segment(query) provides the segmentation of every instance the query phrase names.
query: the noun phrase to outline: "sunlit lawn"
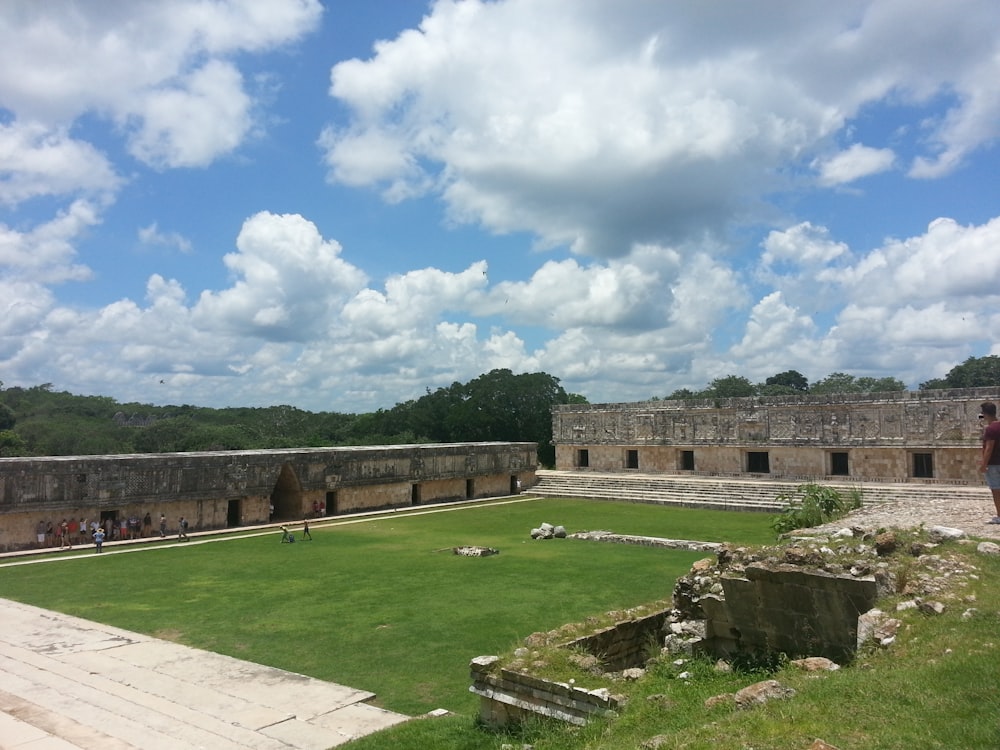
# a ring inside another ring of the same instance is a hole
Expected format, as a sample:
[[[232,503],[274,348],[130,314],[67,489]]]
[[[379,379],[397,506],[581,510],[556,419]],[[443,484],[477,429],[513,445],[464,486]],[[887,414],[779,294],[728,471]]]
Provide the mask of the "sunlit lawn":
[[[471,716],[477,699],[468,692],[468,662],[473,656],[502,652],[531,632],[550,629],[591,615],[670,597],[673,583],[701,554],[625,545],[567,540],[532,541],[528,531],[543,522],[563,525],[570,531],[603,529],[624,533],[753,544],[773,541],[766,515],[591,501],[546,499],[415,515],[400,513],[377,519],[312,528],[313,540],[280,545],[278,533],[202,544],[177,543],[132,554],[81,555],[54,563],[0,568],[0,596],[13,599],[375,692],[378,705],[411,715],[442,707]],[[468,544],[500,548],[498,556],[472,559],[451,554],[451,547]]]

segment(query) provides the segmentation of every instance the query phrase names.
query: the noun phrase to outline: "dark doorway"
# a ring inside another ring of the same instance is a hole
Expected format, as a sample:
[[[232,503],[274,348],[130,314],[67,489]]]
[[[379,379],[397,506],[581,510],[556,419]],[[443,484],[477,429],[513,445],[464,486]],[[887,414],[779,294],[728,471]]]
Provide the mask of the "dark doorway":
[[[931,453],[913,453],[913,476],[916,478],[933,478],[933,457]]]
[[[517,475],[511,475],[510,480],[510,494],[519,494],[521,491],[521,485]]]
[[[419,505],[421,501],[421,493],[419,484],[412,484],[411,487],[411,505]]]
[[[326,494],[326,511],[327,515],[335,515],[339,512],[338,505],[337,491],[328,491]]]
[[[848,452],[834,452],[830,454],[831,460],[831,475],[842,476],[848,476],[849,474]]]
[[[687,471],[694,471],[695,467],[694,452],[693,450],[682,450],[680,457],[680,469]]]
[[[270,521],[295,520],[301,519],[303,513],[302,502],[302,491],[300,482],[290,464],[286,463],[282,467],[270,497],[270,501],[274,508]]]
[[[769,473],[769,454],[766,452],[756,452],[752,451],[747,453],[747,471],[750,473]]]
[[[469,477],[466,481],[466,499],[475,499],[475,480]]]
[[[227,527],[236,527],[241,525],[241,499],[228,500],[227,517]]]
[[[577,466],[583,468],[589,467],[589,450],[585,449],[579,449],[577,452]]]
[[[626,450],[626,469],[639,469],[639,454],[638,450]]]

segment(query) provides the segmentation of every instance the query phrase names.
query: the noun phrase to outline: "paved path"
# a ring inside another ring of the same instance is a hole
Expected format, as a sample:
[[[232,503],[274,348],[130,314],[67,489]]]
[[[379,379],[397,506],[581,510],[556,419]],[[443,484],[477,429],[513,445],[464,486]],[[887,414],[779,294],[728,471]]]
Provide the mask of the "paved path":
[[[7,600],[0,600],[0,750],[245,750],[324,750],[409,719],[366,703],[374,694],[201,650]]]

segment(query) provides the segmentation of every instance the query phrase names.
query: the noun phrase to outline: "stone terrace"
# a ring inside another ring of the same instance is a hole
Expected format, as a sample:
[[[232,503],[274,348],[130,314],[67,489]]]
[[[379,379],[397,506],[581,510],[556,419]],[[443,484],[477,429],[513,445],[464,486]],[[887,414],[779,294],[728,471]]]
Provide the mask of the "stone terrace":
[[[988,498],[988,490],[982,487],[913,483],[881,483],[839,482],[822,480],[776,481],[765,479],[710,476],[630,473],[606,473],[582,471],[537,470],[538,482],[527,492],[548,497],[575,497],[673,505],[727,510],[775,512],[783,506],[777,498],[780,494],[791,492],[804,482],[811,481],[836,488],[845,493],[861,489],[864,506],[899,503],[916,507],[960,500],[980,503]]]

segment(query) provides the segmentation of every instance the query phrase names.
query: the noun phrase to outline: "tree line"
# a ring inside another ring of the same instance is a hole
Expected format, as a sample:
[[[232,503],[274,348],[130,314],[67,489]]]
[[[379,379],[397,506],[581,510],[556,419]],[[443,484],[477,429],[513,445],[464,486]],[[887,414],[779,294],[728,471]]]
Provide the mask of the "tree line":
[[[0,389],[0,456],[89,455],[418,443],[484,441],[523,441],[539,443],[539,461],[544,465],[554,464],[550,411],[554,404],[586,402],[582,396],[567,393],[556,378],[546,373],[513,374],[509,369],[496,369],[463,384],[456,382],[395,406],[369,413],[312,412],[289,406],[219,408],[121,403],[109,397],[76,395],[54,390],[51,384]]]
[[[757,396],[808,395],[822,395],[840,393],[888,393],[908,390],[905,383],[894,377],[858,377],[844,372],[834,372],[810,385],[806,376],[795,370],[788,370],[769,377],[761,383],[755,384],[744,376],[732,375],[716,378],[701,390],[679,389],[664,398],[668,400],[681,399],[731,398]],[[1000,356],[991,355],[978,358],[971,357],[961,364],[954,367],[942,378],[931,379],[918,385],[920,390],[988,387],[1000,384]]]
[[[556,404],[587,403],[586,397],[565,391],[558,378],[543,372],[516,374],[508,369],[497,369],[464,383],[455,382],[389,408],[368,413],[310,412],[289,405],[222,408],[121,403],[109,397],[76,395],[54,390],[50,383],[29,387],[0,388],[0,456],[88,455],[447,442],[514,441],[538,442],[540,465],[554,465],[550,411]],[[733,375],[715,379],[702,390],[675,390],[667,399],[890,392],[906,390],[903,382],[895,378],[869,378],[835,372],[812,384],[799,372],[788,369],[756,385],[743,376]],[[921,389],[988,387],[1000,384],[1000,355],[968,359],[943,377],[920,384]]]

